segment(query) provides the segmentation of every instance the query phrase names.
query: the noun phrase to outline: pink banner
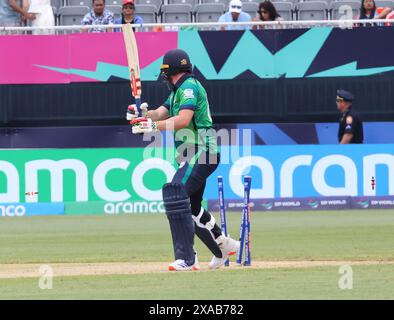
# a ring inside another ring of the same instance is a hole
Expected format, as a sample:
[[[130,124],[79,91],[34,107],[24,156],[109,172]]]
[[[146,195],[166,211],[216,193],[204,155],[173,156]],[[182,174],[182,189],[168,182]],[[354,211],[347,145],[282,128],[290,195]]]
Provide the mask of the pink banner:
[[[55,35],[0,36],[0,84],[64,83],[77,82],[107,81],[110,76],[123,78],[127,72],[127,60],[122,33],[81,33],[83,34]],[[177,32],[136,32],[141,69],[156,61],[167,51],[177,47]]]

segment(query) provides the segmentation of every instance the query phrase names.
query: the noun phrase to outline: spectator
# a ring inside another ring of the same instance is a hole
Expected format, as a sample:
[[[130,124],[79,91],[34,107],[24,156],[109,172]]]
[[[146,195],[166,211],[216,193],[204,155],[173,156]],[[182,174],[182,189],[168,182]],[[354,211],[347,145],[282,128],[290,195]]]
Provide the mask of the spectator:
[[[383,19],[393,10],[390,8],[383,8],[381,7],[377,8],[374,0],[362,0],[361,4],[360,13],[360,14],[356,19],[364,20],[365,19]],[[371,26],[371,24],[364,24],[364,26]],[[380,24],[376,24],[378,25],[382,25],[381,22]]]
[[[393,14],[393,8],[385,7],[379,7],[375,10],[377,11],[378,15],[382,13],[384,11],[388,12],[388,14],[383,18],[381,19],[392,19],[393,17],[392,12]],[[391,23],[384,23],[385,26],[390,26],[393,24]],[[390,11],[387,10],[389,9]]]
[[[387,15],[386,18],[387,19],[389,19],[394,20],[394,11],[393,11]],[[388,24],[391,25],[393,24]]]
[[[105,0],[92,0],[92,7],[93,7],[91,11],[85,15],[81,22],[82,25],[105,25],[114,24],[114,14],[110,11],[105,9]],[[92,32],[104,32],[107,31],[103,28],[95,28],[90,30]]]
[[[0,26],[9,27],[16,27],[21,25],[21,18],[24,20],[34,20],[34,16],[25,10],[17,4],[17,0],[0,0]]]
[[[32,22],[32,27],[51,27],[55,25],[54,15],[50,0],[23,0],[24,8],[25,9],[34,16],[34,20]],[[46,30],[42,29],[40,30],[34,30],[32,34],[37,34],[54,33],[54,30]]]
[[[128,23],[133,24],[143,24],[143,20],[141,16],[137,15],[135,15],[135,7],[134,0],[123,0],[122,10],[122,14],[121,17],[115,20],[115,24],[124,24]],[[120,31],[120,29],[116,29],[116,31]],[[133,28],[133,31],[135,31],[135,28]]]
[[[259,5],[258,15],[252,20],[254,21],[283,21],[283,19],[277,12],[275,7],[272,2],[267,0],[268,1],[261,2]],[[271,26],[258,25],[254,26],[253,27],[254,30],[261,29],[265,29],[272,28],[275,26]]]
[[[220,17],[218,21],[219,22],[246,22],[251,21],[251,17],[248,13],[242,12],[242,2],[239,0],[231,0],[229,4],[229,11],[221,16]],[[229,25],[225,27],[220,28],[223,30],[244,30],[248,28],[248,26],[244,25],[237,26],[231,25]]]

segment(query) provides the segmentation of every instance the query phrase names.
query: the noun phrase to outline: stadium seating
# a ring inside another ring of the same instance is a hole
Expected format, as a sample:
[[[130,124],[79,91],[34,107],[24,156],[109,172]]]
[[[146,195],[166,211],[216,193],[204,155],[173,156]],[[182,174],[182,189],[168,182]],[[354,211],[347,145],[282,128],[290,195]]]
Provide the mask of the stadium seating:
[[[375,3],[377,7],[387,7],[394,8],[394,0],[376,0]]]
[[[60,8],[61,7],[63,6],[63,0],[51,0],[51,6],[56,8],[56,11],[57,13]]]
[[[192,6],[189,4],[169,4],[167,5],[163,5],[162,8],[162,22],[165,23],[188,23],[192,22]]]
[[[331,4],[331,3],[336,2],[340,2],[345,1],[347,0],[317,0],[320,1],[326,2],[327,6],[327,8],[329,8]],[[315,0],[304,0],[307,1],[317,1]],[[359,8],[361,4],[360,5],[361,1],[362,0],[360,0],[359,4]],[[295,2],[302,2],[299,0],[297,1]]]
[[[59,21],[60,25],[80,25],[84,15],[90,11],[90,8],[86,6],[68,6],[64,7],[59,8]]]
[[[327,20],[327,3],[324,1],[308,1],[304,2],[301,2],[297,4],[297,14],[298,20]]]
[[[300,3],[300,0],[271,0],[271,1],[275,6],[276,8],[276,3],[279,2],[289,2],[293,4],[293,8],[299,1]],[[307,1],[309,0],[305,0]],[[326,0],[328,1],[330,0]]]
[[[159,12],[163,3],[163,0],[137,0],[136,5],[144,5],[142,4],[149,5],[154,5],[156,8],[156,12]]]
[[[249,2],[243,2],[243,6],[242,10],[247,13],[252,17],[252,19],[257,15],[258,7],[259,7],[259,3],[257,2],[251,2],[247,1]]]
[[[207,3],[221,3],[225,5],[227,11],[228,7],[228,0],[201,0],[201,2],[202,4]]]
[[[67,0],[67,6],[84,6],[91,7],[92,3],[92,1],[90,0]]]
[[[120,18],[122,13],[122,6],[118,5],[106,5],[106,9],[110,11],[115,14],[114,15],[115,19]]]
[[[168,4],[189,4],[193,7],[192,8],[194,12],[195,7],[198,3],[198,0],[168,0]]]
[[[351,19],[355,18],[355,16],[359,14],[360,5],[360,1],[336,1],[331,3],[330,10],[330,16],[332,20],[338,20],[342,17],[347,19]]]
[[[274,3],[278,13],[283,19],[284,20],[289,21],[293,20],[293,4],[290,2],[283,1],[279,2],[276,2]]]
[[[228,10],[228,6],[229,0],[137,0],[136,5],[136,13],[143,18],[145,23],[150,23],[163,22],[172,23],[183,22],[187,23],[194,22],[213,22],[218,20],[219,16]],[[348,14],[347,18],[354,18],[359,14],[360,4],[360,0],[272,0],[278,12],[285,21],[298,20],[337,20],[344,17]],[[75,24],[79,18],[73,18],[72,15],[79,10],[84,13],[87,7],[91,8],[91,0],[51,0],[55,15],[55,20],[61,25]],[[253,19],[257,14],[258,7],[260,0],[243,0],[243,11],[249,13]],[[106,0],[106,8],[115,13],[116,18],[120,16],[121,0]],[[394,0],[376,0],[377,7],[389,7],[394,8]],[[86,8],[80,9],[60,10],[61,7],[77,7],[77,6]]]
[[[122,6],[122,0],[105,0],[105,2],[106,6],[113,5]]]
[[[144,23],[156,23],[157,21],[157,7],[153,4],[136,4],[136,14],[137,14],[143,18]]]
[[[225,11],[225,7],[223,3],[207,3],[205,4],[200,4],[196,5],[195,10],[195,18],[196,22],[217,22],[219,18]]]

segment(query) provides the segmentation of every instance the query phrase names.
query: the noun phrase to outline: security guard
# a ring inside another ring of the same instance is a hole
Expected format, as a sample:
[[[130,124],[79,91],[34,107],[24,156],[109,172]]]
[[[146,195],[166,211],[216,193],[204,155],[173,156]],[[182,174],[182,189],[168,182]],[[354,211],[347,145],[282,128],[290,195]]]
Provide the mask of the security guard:
[[[363,143],[363,127],[362,122],[359,118],[358,115],[353,112],[352,107],[352,101],[354,100],[354,96],[349,92],[340,88],[337,92],[336,102],[338,110],[342,113],[339,126],[338,135],[338,140],[340,144],[359,143]]]

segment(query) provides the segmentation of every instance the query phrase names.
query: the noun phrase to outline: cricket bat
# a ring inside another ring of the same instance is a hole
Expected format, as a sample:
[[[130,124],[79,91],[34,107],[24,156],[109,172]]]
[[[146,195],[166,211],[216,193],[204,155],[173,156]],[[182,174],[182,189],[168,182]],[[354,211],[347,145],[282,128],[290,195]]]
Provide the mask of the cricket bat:
[[[128,64],[130,75],[130,79],[131,91],[132,95],[135,99],[135,103],[138,111],[138,114],[141,115],[140,104],[141,106],[141,96],[142,92],[140,74],[139,62],[138,49],[136,39],[131,25],[127,23],[122,25],[122,30],[127,56]]]

